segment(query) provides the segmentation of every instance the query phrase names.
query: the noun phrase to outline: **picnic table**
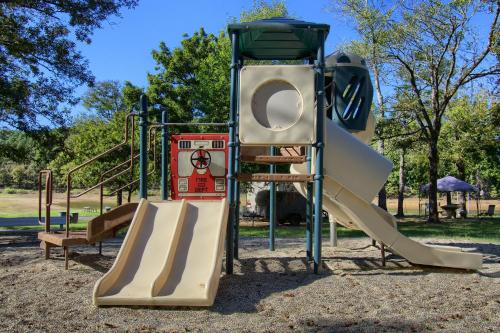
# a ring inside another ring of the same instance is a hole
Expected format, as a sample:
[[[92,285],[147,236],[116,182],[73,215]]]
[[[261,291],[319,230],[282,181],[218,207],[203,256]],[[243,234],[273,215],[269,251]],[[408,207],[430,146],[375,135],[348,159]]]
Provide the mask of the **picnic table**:
[[[456,218],[456,212],[460,205],[456,204],[449,204],[440,206],[445,212],[445,216],[448,218]]]

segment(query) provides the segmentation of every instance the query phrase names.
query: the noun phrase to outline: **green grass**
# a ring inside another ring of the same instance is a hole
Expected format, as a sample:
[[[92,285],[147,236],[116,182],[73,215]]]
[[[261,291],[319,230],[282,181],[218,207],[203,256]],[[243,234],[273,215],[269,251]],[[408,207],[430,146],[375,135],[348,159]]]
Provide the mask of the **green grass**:
[[[8,212],[2,211],[4,212],[0,212],[0,218],[8,218],[29,217],[38,217],[38,211],[31,211],[11,212],[13,211]],[[97,212],[85,212],[81,210],[77,210],[73,209],[72,208],[71,213],[75,213],[75,212],[79,213],[79,217],[95,217],[99,215],[99,213]],[[52,211],[51,213],[51,217],[59,217],[60,215],[59,211]],[[42,211],[42,217],[44,217],[46,212]]]
[[[413,218],[407,218],[398,224],[398,230],[403,234],[410,237],[422,237],[448,239],[462,239],[488,241],[500,243],[500,217],[485,217],[478,219],[469,219],[445,220],[440,224],[426,224],[423,219]],[[287,225],[277,226],[276,233],[276,237],[281,238],[300,238],[305,237],[305,229],[304,225],[296,227]],[[251,227],[249,226],[241,226],[240,231],[240,237],[268,237],[269,233],[268,226]],[[362,231],[349,229],[338,225],[337,231],[338,237],[353,238],[367,236]],[[43,230],[43,226],[19,226],[17,227],[0,227],[0,230]],[[71,230],[85,230],[87,226],[87,222],[71,223]],[[322,233],[324,237],[328,237],[329,233],[329,223],[323,223]],[[53,226],[53,230],[57,230],[57,226]]]
[[[427,224],[423,220],[411,219],[405,219],[405,221],[398,224],[398,230],[403,234],[410,237],[423,237],[449,239],[461,239],[489,241],[500,243],[500,217],[494,217],[490,218],[471,219],[461,220],[445,220],[440,224]],[[276,231],[276,237],[281,238],[299,238],[305,236],[304,226],[295,227],[287,226],[279,226]],[[268,237],[269,233],[268,227],[240,227],[240,237]],[[367,235],[361,231],[349,229],[338,225],[337,232],[338,237],[363,237]],[[324,223],[322,233],[324,237],[328,237],[329,233],[329,227],[328,223]]]
[[[43,225],[38,225],[36,226],[16,226],[0,227],[0,230],[37,230],[41,231],[45,229]],[[73,231],[82,230],[86,230],[87,226],[87,222],[80,222],[76,223],[71,223],[70,228],[70,230],[75,230]],[[60,230],[58,225],[51,225],[51,230],[54,231]]]
[[[30,190],[21,189],[11,188],[8,187],[1,190],[0,193],[2,193],[10,195],[27,194],[31,192]]]

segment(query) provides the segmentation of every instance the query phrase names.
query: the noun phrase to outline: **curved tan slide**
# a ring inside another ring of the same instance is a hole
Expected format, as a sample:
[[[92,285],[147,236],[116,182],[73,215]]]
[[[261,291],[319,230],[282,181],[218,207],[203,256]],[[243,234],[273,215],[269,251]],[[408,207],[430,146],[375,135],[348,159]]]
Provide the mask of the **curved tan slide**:
[[[482,267],[482,254],[462,252],[460,248],[427,246],[402,235],[396,228],[396,222],[393,216],[371,203],[373,199],[386,180],[392,168],[392,164],[378,153],[346,131],[331,121],[326,121],[325,129],[326,137],[324,172],[323,208],[335,217],[339,223],[348,227],[360,229],[372,238],[384,244],[394,252],[405,258],[411,263],[425,265],[477,270]],[[305,173],[306,169],[305,164],[291,166],[291,173]],[[294,183],[300,194],[305,195],[305,186],[301,183]]]
[[[132,305],[209,306],[213,304],[218,287],[222,264],[222,258],[228,211],[227,200],[209,201],[172,201],[152,202],[142,199],[138,207],[118,255],[112,267],[94,286],[94,305]]]

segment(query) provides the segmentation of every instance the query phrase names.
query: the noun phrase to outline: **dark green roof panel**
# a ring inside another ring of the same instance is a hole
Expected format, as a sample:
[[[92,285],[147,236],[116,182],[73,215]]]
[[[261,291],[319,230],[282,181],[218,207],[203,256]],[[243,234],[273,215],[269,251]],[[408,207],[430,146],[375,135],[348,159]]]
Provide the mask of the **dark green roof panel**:
[[[259,60],[290,60],[315,57],[318,49],[321,45],[321,43],[318,32],[323,30],[325,40],[329,30],[329,25],[308,22],[282,17],[270,18],[251,22],[230,24],[228,28],[229,33],[239,32],[239,47],[240,55],[249,58]]]

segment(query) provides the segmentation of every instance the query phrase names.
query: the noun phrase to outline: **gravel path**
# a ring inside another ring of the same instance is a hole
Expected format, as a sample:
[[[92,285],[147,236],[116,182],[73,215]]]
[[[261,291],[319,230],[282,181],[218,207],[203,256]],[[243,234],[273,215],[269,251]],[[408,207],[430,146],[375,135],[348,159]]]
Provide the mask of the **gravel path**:
[[[240,260],[236,262],[234,276],[222,276],[214,307],[198,309],[180,308],[173,309],[126,307],[95,308],[91,302],[92,290],[95,282],[112,264],[120,245],[120,239],[105,243],[103,256],[96,255],[96,248],[79,248],[73,253],[69,271],[64,271],[62,252],[54,250],[53,260],[45,261],[34,235],[29,233],[1,233],[0,241],[0,332],[7,332],[233,332],[420,332],[424,331],[467,332],[500,332],[500,244],[457,242],[423,239],[427,243],[454,245],[485,254],[485,266],[478,272],[465,272],[457,270],[412,266],[395,255],[388,255],[387,267],[381,267],[380,252],[369,245],[368,238],[340,240],[337,248],[324,247],[325,267],[320,275],[313,275],[304,260],[304,243],[302,239],[277,240],[277,252],[266,251],[267,239],[247,239],[241,241]]]

